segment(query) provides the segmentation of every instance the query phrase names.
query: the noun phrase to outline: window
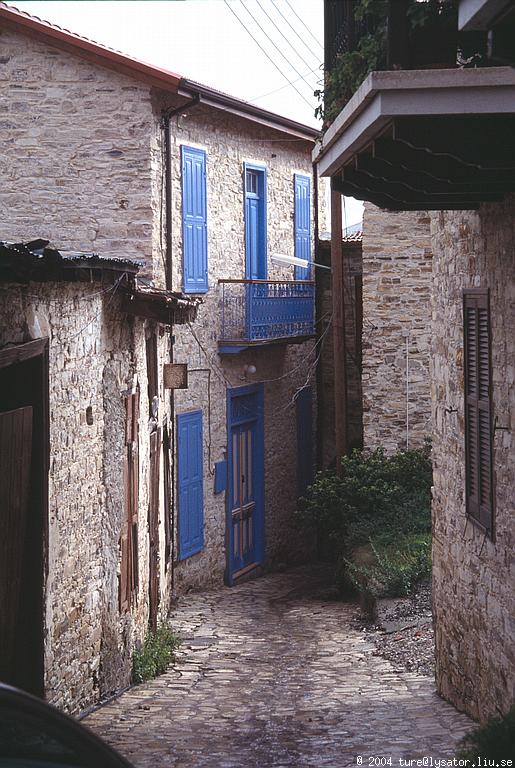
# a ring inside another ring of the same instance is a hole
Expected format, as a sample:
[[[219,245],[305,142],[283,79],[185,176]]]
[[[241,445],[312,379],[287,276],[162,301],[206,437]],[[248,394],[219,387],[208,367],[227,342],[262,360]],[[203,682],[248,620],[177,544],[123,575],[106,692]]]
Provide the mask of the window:
[[[127,611],[133,604],[137,595],[138,583],[138,517],[139,483],[138,425],[139,419],[139,391],[127,395],[124,399],[125,407],[125,444],[124,467],[124,514],[120,538],[121,558],[119,585],[119,605],[121,611]]]
[[[267,279],[267,195],[266,171],[264,167],[254,166],[246,163],[244,167],[245,193],[245,226],[246,278],[252,280]]]
[[[200,410],[177,415],[178,470],[178,517],[179,559],[181,560],[201,551],[204,545],[203,486],[203,450],[202,427],[202,413]]]
[[[491,405],[492,387],[489,295],[487,290],[464,290],[464,376],[465,398],[465,449],[466,471],[466,513],[481,525],[490,536],[493,532],[493,511],[492,412]]]
[[[256,171],[247,170],[246,175],[246,190],[247,194],[258,194],[258,176]]]
[[[182,221],[183,243],[183,288],[185,293],[202,293],[208,290],[207,218],[206,167],[206,154],[203,150],[182,146]]]
[[[294,253],[295,257],[311,261],[311,221],[310,216],[311,212],[310,197],[310,177],[295,174],[294,179],[294,199],[295,203],[294,220]],[[310,280],[311,268],[309,264],[306,268],[297,266],[294,269],[294,276],[296,280]]]

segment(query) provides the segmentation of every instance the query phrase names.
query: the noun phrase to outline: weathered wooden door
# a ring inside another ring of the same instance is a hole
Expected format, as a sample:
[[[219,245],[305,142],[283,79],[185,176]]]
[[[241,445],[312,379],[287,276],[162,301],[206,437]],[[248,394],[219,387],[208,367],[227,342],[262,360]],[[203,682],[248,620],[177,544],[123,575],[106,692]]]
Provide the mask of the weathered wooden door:
[[[228,394],[228,458],[229,462],[228,489],[228,580],[230,584],[263,562],[264,542],[264,512],[263,437],[263,394],[261,386],[231,390]]]
[[[157,627],[157,621],[160,593],[160,583],[159,572],[160,568],[159,545],[159,492],[160,462],[161,428],[150,434],[150,489],[149,512],[149,624],[154,631]]]
[[[255,428],[254,424],[233,427],[232,434],[232,507],[231,511],[232,525],[232,554],[233,570],[237,572],[250,566],[255,562],[255,526],[256,522],[255,515],[254,476],[253,469],[255,446]]]
[[[1,625],[0,678],[3,682],[19,685],[23,683],[24,667],[24,650],[23,635],[25,627],[25,602],[26,592],[25,583],[31,570],[26,544],[29,532],[33,407],[27,406],[0,414],[0,621]]]

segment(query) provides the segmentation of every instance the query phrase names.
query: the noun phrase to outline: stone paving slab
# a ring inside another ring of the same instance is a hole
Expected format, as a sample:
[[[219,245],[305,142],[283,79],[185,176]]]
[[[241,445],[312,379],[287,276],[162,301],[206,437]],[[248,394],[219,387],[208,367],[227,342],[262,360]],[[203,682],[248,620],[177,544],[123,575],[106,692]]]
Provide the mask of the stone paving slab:
[[[356,606],[324,599],[323,569],[298,569],[285,574],[272,574],[233,588],[182,597],[171,615],[173,627],[184,639],[175,668],[151,683],[137,686],[86,717],[84,722],[131,760],[137,768],[315,768],[381,765],[368,759],[374,757],[392,758],[392,766],[400,766],[399,759],[452,758],[457,742],[474,724],[437,696],[432,679],[415,673],[397,671],[390,662],[373,655],[374,647],[352,624]]]

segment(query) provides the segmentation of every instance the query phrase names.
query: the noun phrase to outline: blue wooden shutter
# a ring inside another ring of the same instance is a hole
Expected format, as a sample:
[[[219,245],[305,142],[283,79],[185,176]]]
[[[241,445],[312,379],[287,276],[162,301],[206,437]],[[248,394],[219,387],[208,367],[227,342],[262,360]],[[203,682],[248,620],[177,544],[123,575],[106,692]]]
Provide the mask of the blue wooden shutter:
[[[206,154],[203,150],[182,146],[182,210],[183,232],[183,288],[186,293],[196,293],[207,292],[208,288],[207,235],[206,159]]]
[[[204,545],[203,492],[203,451],[202,428],[202,411],[196,411],[177,415],[178,464],[178,507],[179,559],[184,559],[202,550]]]
[[[311,234],[310,211],[310,178],[305,176],[294,175],[295,201],[294,229],[295,243],[295,249],[294,253],[295,257],[305,259],[311,262]],[[294,273],[295,280],[305,280],[310,279],[311,270],[310,265],[306,268],[296,266]]]

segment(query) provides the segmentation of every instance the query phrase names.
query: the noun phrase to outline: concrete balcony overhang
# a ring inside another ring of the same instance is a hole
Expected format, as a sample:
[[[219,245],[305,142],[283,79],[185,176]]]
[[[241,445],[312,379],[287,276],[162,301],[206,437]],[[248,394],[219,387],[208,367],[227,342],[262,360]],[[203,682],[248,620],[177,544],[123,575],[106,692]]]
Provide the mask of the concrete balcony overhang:
[[[509,66],[492,68],[373,72],[369,75],[327,131],[312,154],[322,176],[332,176],[334,187],[344,194],[368,201],[390,210],[461,209],[477,208],[481,202],[500,200],[508,192],[515,191],[515,70]]]

